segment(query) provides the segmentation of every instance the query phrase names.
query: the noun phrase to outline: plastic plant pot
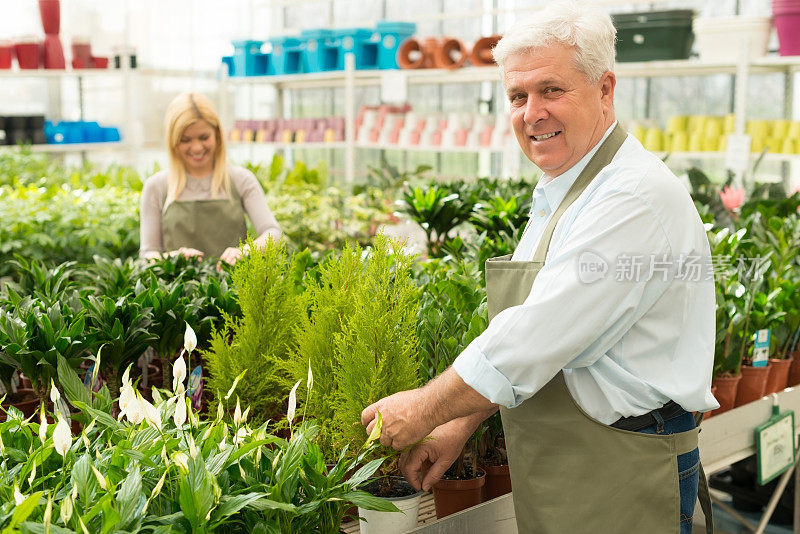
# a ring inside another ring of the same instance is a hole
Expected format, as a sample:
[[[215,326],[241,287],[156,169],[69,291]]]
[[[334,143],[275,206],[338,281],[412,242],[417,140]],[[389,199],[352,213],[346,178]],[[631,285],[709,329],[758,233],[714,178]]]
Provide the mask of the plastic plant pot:
[[[73,68],[91,68],[92,63],[91,56],[92,58],[91,47],[88,39],[80,38],[73,38],[71,43],[72,59],[72,64]]]
[[[14,48],[12,43],[8,41],[0,41],[0,69],[11,69],[14,55]]]
[[[45,36],[44,45],[44,69],[65,69],[66,66],[62,44],[58,36],[49,34]]]
[[[380,44],[378,52],[378,65],[380,69],[398,69],[397,53],[401,43],[412,36],[416,30],[416,24],[407,22],[379,21],[376,26],[376,30],[380,35]]]
[[[104,69],[108,68],[109,64],[109,57],[100,57],[92,56],[91,61],[92,59],[92,67],[99,69]]]
[[[31,70],[39,68],[40,51],[38,42],[31,40],[22,40],[15,43],[15,51],[18,63],[20,69]]]
[[[48,35],[58,35],[60,31],[60,0],[39,0],[38,3],[44,33]]]

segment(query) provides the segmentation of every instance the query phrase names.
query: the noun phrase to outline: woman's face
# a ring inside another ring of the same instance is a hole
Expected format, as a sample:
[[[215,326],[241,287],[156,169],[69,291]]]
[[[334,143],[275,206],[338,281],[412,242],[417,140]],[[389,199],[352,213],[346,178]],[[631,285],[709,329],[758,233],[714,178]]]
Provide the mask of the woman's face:
[[[187,173],[196,177],[203,177],[213,172],[215,151],[217,143],[215,130],[206,120],[199,120],[186,128],[181,136],[177,149],[186,169]]]

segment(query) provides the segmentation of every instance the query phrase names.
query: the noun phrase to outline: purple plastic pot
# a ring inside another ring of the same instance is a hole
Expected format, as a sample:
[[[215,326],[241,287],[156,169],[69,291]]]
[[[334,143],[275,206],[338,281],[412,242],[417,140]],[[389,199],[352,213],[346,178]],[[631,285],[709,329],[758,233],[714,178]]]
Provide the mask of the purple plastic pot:
[[[784,13],[774,12],[774,24],[777,31],[779,43],[779,55],[786,56],[800,55],[800,6],[792,13]]]

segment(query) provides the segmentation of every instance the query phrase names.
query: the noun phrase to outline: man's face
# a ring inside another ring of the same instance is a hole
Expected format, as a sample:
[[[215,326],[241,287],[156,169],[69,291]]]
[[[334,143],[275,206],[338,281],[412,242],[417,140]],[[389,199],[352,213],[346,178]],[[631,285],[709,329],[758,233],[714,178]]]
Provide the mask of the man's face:
[[[509,56],[506,61],[504,83],[511,108],[511,122],[518,141],[523,151],[530,160],[551,177],[558,176],[573,166],[594,147],[614,120],[613,108],[614,74],[610,71],[605,73],[598,83],[590,83],[584,74],[574,66],[574,48],[562,45],[555,45]]]

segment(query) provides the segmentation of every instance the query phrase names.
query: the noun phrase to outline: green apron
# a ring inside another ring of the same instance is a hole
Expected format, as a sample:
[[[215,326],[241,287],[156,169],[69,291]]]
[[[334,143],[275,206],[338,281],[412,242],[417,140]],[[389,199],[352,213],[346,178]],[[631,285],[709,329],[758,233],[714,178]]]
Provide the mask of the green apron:
[[[182,201],[172,201],[162,212],[162,235],[164,250],[171,251],[183,247],[194,248],[203,252],[206,257],[219,257],[227,247],[237,247],[247,236],[247,228],[243,206],[235,186],[231,183],[231,198]]]
[[[694,450],[698,444],[698,429],[671,435],[646,434],[622,430],[597,422],[582,410],[569,393],[561,371],[532,397],[513,409],[501,407],[501,411],[510,468],[517,525],[520,534],[601,534],[645,532],[651,534],[679,534],[680,499],[677,462],[677,456]],[[510,256],[491,259],[486,263],[486,280],[490,320],[504,309],[522,304],[529,294],[535,277],[543,265],[556,224],[563,213],[580,195],[598,172],[608,165],[626,138],[626,132],[618,125],[604,142],[574,183],[546,226],[532,261],[510,261]],[[707,532],[713,532],[706,482],[701,466],[699,497],[706,516]]]

